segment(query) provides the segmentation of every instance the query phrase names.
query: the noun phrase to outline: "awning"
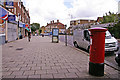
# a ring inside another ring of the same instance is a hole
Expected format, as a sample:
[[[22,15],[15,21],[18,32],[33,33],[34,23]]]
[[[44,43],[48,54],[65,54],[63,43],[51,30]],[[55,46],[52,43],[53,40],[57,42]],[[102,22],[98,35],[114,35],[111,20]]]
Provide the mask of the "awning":
[[[7,20],[8,20],[8,14],[7,10],[6,10],[0,6],[0,19]]]

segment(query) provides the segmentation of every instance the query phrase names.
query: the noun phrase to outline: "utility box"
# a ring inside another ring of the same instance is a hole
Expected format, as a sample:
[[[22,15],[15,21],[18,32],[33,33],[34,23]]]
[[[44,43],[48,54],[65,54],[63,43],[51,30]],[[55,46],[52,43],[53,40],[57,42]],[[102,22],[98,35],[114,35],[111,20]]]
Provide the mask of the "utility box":
[[[104,28],[95,27],[97,28],[90,28],[89,30],[91,33],[90,37],[91,35],[90,44],[90,54],[89,69],[89,74],[96,76],[104,76],[104,64],[105,50],[105,32],[108,30]]]
[[[57,28],[53,28],[52,31],[52,43],[58,43],[59,41],[59,29]]]

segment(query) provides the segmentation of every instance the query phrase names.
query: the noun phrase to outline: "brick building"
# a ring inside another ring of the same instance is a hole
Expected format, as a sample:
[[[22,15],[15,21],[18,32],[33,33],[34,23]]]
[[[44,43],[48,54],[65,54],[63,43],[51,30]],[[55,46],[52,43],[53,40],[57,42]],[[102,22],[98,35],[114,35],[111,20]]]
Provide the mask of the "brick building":
[[[12,4],[13,2],[13,5],[12,6],[8,6],[6,2],[4,2],[0,1],[0,7],[9,13],[7,14],[10,15],[15,15],[16,20],[15,21],[11,21],[0,19],[0,25],[4,26],[3,29],[5,29],[3,33],[7,34],[6,35],[6,41],[11,41],[15,40],[17,38],[19,38],[20,33],[23,37],[27,34],[27,30],[24,28],[29,27],[30,21],[29,9],[28,11],[23,4],[24,3],[20,1],[22,0],[18,0],[16,3],[16,0],[13,0]],[[14,40],[13,37],[13,35],[14,36]],[[8,1],[10,0],[6,0]],[[26,26],[27,25],[29,26]]]
[[[93,20],[81,19],[77,19],[79,20],[74,20],[70,21],[70,26],[74,25],[83,24],[93,24],[97,21]]]
[[[49,24],[48,22],[45,28],[46,32],[48,33],[52,32],[53,27],[54,28],[58,28],[59,30],[59,34],[64,34],[65,32],[65,25],[58,21],[60,20],[57,20],[57,22],[54,22],[54,19],[52,22],[51,20]]]
[[[73,27],[77,25],[84,26],[85,28],[89,28],[91,24],[92,25],[96,24],[96,20],[92,20],[84,19],[78,19],[74,20],[71,20],[70,23],[70,28],[68,28],[67,32],[68,30],[68,34],[73,34]]]

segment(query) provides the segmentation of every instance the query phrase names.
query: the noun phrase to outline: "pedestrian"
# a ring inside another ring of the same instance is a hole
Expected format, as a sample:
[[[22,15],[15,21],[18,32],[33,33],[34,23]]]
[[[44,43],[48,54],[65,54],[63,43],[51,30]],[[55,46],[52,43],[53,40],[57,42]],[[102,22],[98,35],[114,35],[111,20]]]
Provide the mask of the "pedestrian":
[[[30,43],[31,36],[31,32],[29,30],[28,32],[28,40]]]

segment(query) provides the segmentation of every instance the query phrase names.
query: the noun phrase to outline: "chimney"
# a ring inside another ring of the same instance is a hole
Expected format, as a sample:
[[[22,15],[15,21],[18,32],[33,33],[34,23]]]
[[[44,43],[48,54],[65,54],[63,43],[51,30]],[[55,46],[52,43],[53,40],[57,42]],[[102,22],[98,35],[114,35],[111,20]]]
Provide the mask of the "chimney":
[[[54,24],[54,19],[53,22]]]
[[[52,21],[49,22],[52,24]]]
[[[47,24],[48,26],[48,23]]]
[[[59,23],[59,20],[57,20],[57,23]]]

